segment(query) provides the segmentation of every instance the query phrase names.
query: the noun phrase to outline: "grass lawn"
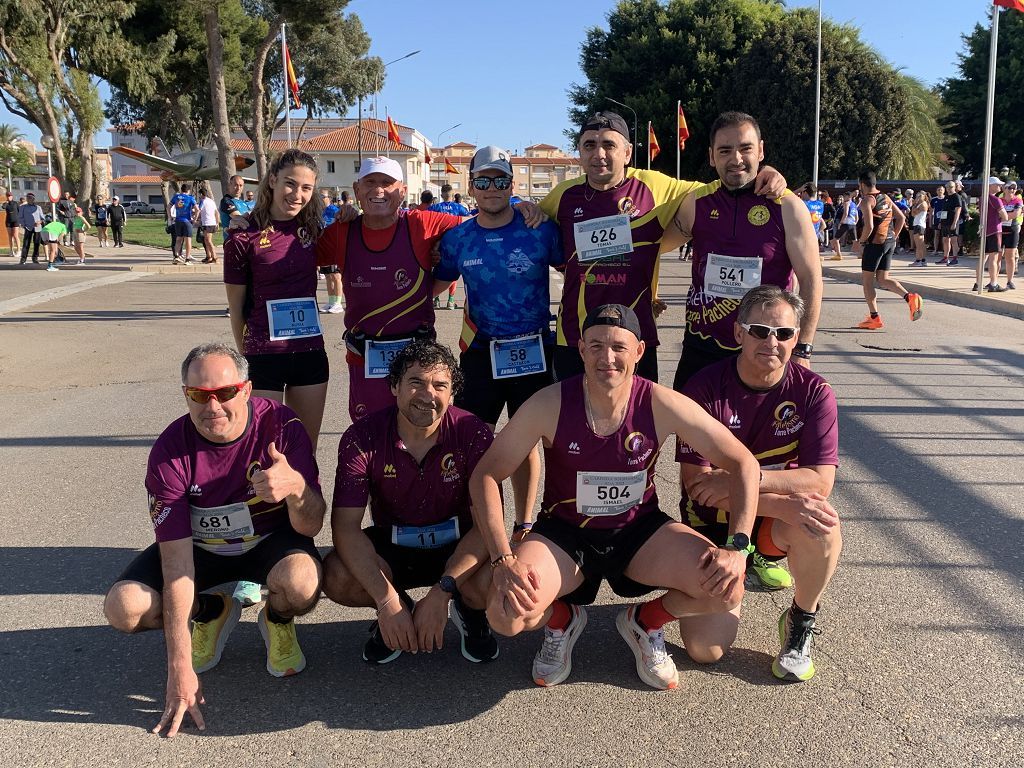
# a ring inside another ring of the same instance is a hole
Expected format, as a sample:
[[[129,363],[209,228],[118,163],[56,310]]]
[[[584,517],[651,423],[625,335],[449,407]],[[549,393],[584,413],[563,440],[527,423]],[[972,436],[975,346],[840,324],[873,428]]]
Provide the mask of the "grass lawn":
[[[143,245],[171,249],[171,237],[165,232],[166,220],[161,216],[155,216],[135,214],[127,217],[127,221],[123,231],[123,236],[126,243],[134,243]]]

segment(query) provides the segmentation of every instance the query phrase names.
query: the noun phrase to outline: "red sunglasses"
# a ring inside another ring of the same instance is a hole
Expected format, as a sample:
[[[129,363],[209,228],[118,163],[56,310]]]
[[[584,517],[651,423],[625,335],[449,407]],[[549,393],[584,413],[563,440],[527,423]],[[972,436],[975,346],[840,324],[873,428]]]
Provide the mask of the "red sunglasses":
[[[245,387],[248,382],[246,381],[240,383],[214,388],[189,387],[185,386],[182,387],[184,395],[194,402],[201,404],[207,404],[211,398],[216,398],[217,401],[221,403],[227,402],[237,396]]]

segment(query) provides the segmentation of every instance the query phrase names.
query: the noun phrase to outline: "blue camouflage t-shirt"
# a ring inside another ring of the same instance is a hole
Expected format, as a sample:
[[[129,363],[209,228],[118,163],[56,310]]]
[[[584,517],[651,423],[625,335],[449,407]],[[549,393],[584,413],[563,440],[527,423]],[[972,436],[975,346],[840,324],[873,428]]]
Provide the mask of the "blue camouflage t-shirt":
[[[467,299],[460,345],[464,350],[472,345],[484,346],[490,338],[505,338],[545,329],[545,335],[549,337],[550,310],[549,267],[562,266],[564,259],[558,227],[550,220],[535,229],[527,227],[521,213],[516,211],[510,224],[494,229],[483,228],[474,218],[443,234],[440,247],[441,258],[433,273],[438,280],[455,281],[461,276],[465,284]]]

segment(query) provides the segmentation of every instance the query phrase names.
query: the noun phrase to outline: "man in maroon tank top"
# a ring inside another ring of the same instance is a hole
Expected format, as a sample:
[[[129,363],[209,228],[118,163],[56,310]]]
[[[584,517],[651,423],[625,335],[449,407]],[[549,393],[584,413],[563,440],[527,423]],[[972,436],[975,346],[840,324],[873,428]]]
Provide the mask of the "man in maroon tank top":
[[[637,597],[655,590],[668,590],[652,601],[628,606],[617,617],[616,626],[634,654],[639,677],[659,690],[678,687],[676,666],[665,650],[664,625],[684,617],[727,612],[738,606],[743,594],[743,573],[757,502],[758,466],[750,452],[723,426],[687,398],[634,374],[645,350],[637,315],[626,306],[601,304],[587,314],[578,346],[586,372],[539,391],[516,413],[478,464],[470,482],[473,517],[486,543],[494,572],[486,614],[493,630],[505,636],[543,627],[545,640],[533,663],[533,680],[543,686],[559,684],[571,673],[571,652],[588,619],[581,605],[593,601],[603,577],[620,597]],[[718,548],[691,528],[671,519],[660,510],[653,480],[660,447],[672,433],[713,456],[717,466],[729,466],[731,498],[737,499],[726,548]],[[504,525],[500,486],[540,440],[544,446],[545,484],[541,515],[524,541],[513,552]],[[680,622],[686,652],[699,663],[716,660],[721,654],[697,621]]]

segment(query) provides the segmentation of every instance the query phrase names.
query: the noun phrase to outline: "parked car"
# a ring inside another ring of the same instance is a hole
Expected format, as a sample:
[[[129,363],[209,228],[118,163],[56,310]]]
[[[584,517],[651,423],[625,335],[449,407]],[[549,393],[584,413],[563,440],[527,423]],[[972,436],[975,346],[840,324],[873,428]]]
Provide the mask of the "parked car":
[[[127,214],[157,214],[162,206],[158,206],[142,201],[131,201],[124,204]]]

